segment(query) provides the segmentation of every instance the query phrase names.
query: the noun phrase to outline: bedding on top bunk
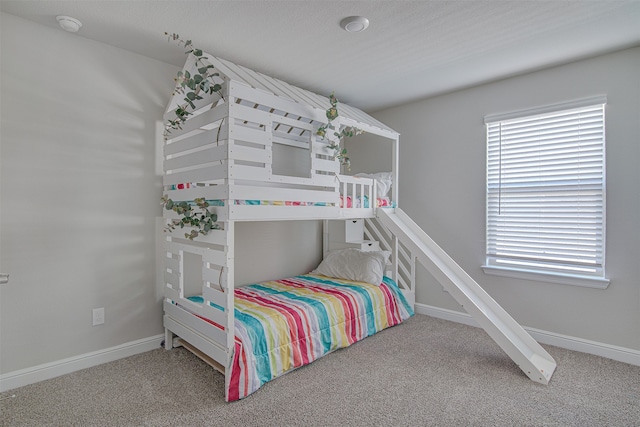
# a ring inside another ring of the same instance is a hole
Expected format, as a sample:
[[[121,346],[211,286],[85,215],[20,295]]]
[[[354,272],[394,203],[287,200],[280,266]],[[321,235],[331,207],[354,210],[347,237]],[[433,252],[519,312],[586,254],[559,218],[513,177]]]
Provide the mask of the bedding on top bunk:
[[[311,273],[292,278],[259,283],[235,289],[235,347],[231,366],[226,373],[230,378],[226,395],[228,401],[239,400],[258,390],[263,384],[292,370],[307,364],[334,350],[345,347],[387,328],[398,324],[412,316],[413,312],[395,282],[387,277],[383,277],[379,285],[334,278]],[[203,299],[197,296],[189,298],[195,302],[203,303]]]
[[[337,206],[341,208],[369,208],[370,206],[368,197],[364,195],[364,204],[358,196],[356,198],[340,196],[339,203],[315,202],[289,201],[250,200],[233,200],[233,205],[257,205],[264,206],[268,205],[273,206],[328,206],[332,207]],[[388,197],[376,198],[376,207],[395,207],[395,202],[392,202]],[[224,200],[207,200],[210,206],[224,206]]]

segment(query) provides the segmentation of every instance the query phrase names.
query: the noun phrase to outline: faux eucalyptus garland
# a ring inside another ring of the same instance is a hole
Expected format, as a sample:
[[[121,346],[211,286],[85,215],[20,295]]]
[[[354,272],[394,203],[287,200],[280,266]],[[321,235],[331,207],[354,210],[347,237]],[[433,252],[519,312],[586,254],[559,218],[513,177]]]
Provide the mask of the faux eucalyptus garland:
[[[334,158],[338,160],[340,164],[347,167],[347,170],[350,170],[350,159],[347,154],[347,149],[339,146],[345,137],[352,137],[364,133],[363,130],[353,127],[345,127],[339,130],[335,126],[333,122],[339,115],[337,106],[338,104],[338,100],[333,92],[329,98],[331,106],[326,112],[326,116],[328,120],[327,124],[322,126],[317,130],[316,134],[321,137],[329,140],[328,148],[334,150]],[[333,132],[331,139],[327,138],[327,133]]]
[[[172,210],[182,217],[181,219],[174,219],[165,227],[165,231],[171,232],[178,228],[183,228],[188,225],[193,228],[190,233],[185,233],[185,237],[192,240],[201,234],[206,235],[211,230],[220,228],[217,222],[217,214],[209,211],[209,203],[203,198],[198,198],[194,199],[193,204],[186,201],[175,203],[165,195],[161,199],[166,210]],[[194,204],[198,209],[194,209]]]
[[[196,108],[194,101],[203,99],[201,93],[212,95],[215,91],[223,100],[224,97],[221,91],[222,86],[213,79],[220,74],[213,71],[214,66],[210,64],[205,64],[204,60],[209,59],[204,55],[202,50],[194,47],[191,40],[183,40],[178,34],[174,33],[170,34],[165,32],[170,41],[176,41],[179,45],[183,44],[186,49],[185,54],[193,54],[196,61],[196,71],[192,73],[186,70],[178,72],[175,80],[177,84],[172,95],[178,94],[185,95],[183,104],[177,106],[174,112],[176,117],[172,120],[168,120],[165,126],[165,139],[171,132],[171,130],[181,129],[183,124]]]

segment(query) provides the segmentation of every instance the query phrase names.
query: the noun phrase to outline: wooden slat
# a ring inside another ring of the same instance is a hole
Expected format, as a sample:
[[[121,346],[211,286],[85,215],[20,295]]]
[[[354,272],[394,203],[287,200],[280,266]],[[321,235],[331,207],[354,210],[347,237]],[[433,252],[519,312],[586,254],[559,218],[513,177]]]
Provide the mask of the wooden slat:
[[[300,206],[261,206],[239,205],[230,206],[230,218],[234,220],[245,221],[260,219],[261,220],[292,220],[315,219],[340,218],[340,209],[336,207]]]
[[[213,206],[209,208],[210,212],[216,213],[217,217],[217,222],[219,223],[227,221],[228,215],[228,210],[227,206]],[[168,210],[164,209],[163,212],[163,217],[168,220],[181,219],[183,218],[172,210]],[[175,233],[179,234],[168,234],[167,237],[176,238],[182,239],[183,234],[180,231],[188,232],[192,229],[190,227],[186,227],[183,229],[178,229]],[[196,240],[200,241],[201,237],[200,236]]]
[[[295,100],[302,104],[307,104],[316,108],[325,110],[330,106],[325,97],[325,100],[317,96],[315,97],[309,92],[290,84],[286,82],[281,81],[282,84],[288,87],[288,89],[295,95]]]
[[[182,125],[182,129],[171,130],[171,133],[169,134],[170,140],[174,140],[193,131],[214,123],[228,116],[228,102],[215,107],[207,112],[201,114],[188,120]]]
[[[278,92],[285,94],[286,100],[290,100],[292,102],[296,104],[300,104],[299,99],[296,93],[292,90],[290,85],[280,80],[273,78],[272,77],[270,82],[272,86],[276,88]],[[287,108],[283,110],[288,111]]]
[[[204,110],[211,108],[211,106],[216,104],[221,98],[215,91],[213,94],[201,93],[202,99],[193,101],[195,108],[189,107],[189,111],[196,115],[200,114],[205,111],[199,111]],[[163,115],[163,120],[166,124],[170,120],[175,120],[177,116],[176,117],[175,111],[177,106],[179,105],[183,106],[187,104],[184,100],[185,96],[184,94],[177,94],[176,97],[177,102],[174,108],[168,112]],[[222,82],[222,86],[221,93],[225,90],[224,85],[226,83]]]
[[[339,218],[346,219],[374,218],[375,216],[375,210],[372,208],[340,208]]]
[[[259,130],[253,129],[247,127],[239,126],[235,125],[230,128],[229,135],[230,140],[237,140],[255,143],[260,144],[267,146],[271,146],[271,133],[263,130]]]
[[[263,126],[268,127],[271,122],[272,117],[271,113],[257,108],[253,108],[253,102],[251,106],[246,106],[242,104],[234,103],[230,105],[229,113],[230,117],[251,122],[262,124]]]
[[[274,78],[265,75],[251,70],[246,70],[252,73],[253,77],[257,80],[261,81],[263,85],[269,89],[273,93],[276,95],[293,101],[290,95],[281,90],[278,86],[274,84]]]
[[[229,159],[234,160],[248,161],[260,163],[271,164],[272,162],[272,155],[271,150],[243,146],[235,144],[231,144],[229,147]]]
[[[222,145],[225,140],[228,139],[228,126],[225,122],[220,129],[216,128],[214,129],[194,134],[179,140],[165,145],[164,148],[164,156],[174,155],[189,150],[206,146],[212,144]]]
[[[165,171],[169,171],[194,166],[225,160],[227,159],[227,153],[228,149],[227,145],[217,146],[213,145],[205,149],[192,153],[170,159],[164,161],[164,167]]]
[[[207,200],[223,200],[228,198],[228,185],[213,185],[211,186],[196,186],[186,189],[166,190],[163,194],[175,202],[184,201],[192,201],[196,198],[204,198]]]
[[[260,166],[256,166],[236,165],[238,164],[229,166],[229,179],[240,179],[258,181],[265,181],[269,178],[271,169],[264,167]]]
[[[180,267],[180,260],[175,258],[165,257],[164,260],[164,265],[165,269],[169,269],[171,270],[175,273],[179,271]]]
[[[280,188],[272,187],[241,185],[237,185],[230,188],[230,198],[240,200],[257,200],[292,201],[320,202],[335,203],[339,202],[339,196],[337,192],[302,189]]]
[[[164,297],[169,299],[173,301],[179,301],[181,297],[179,291],[176,289],[165,285],[164,290]]]
[[[211,339],[211,335],[206,335],[197,332],[192,328],[188,327],[183,324],[178,322],[171,316],[165,315],[164,318],[164,326],[171,331],[197,348],[211,358],[224,365],[227,365],[229,356],[225,348],[222,347],[222,344],[217,344]],[[204,321],[199,319],[203,323],[207,323]]]
[[[314,174],[311,178],[295,177],[290,176],[286,175],[272,175],[268,178],[270,182],[274,182],[288,184],[310,186],[333,187],[337,187],[338,183],[335,175],[328,175]]]
[[[194,302],[186,298],[179,298],[178,300],[174,300],[180,307],[180,308],[193,314],[214,322],[224,328],[226,328],[227,322],[227,317],[224,311],[212,306]]]
[[[234,71],[238,76],[242,78],[244,82],[256,89],[271,93],[272,92],[259,81],[252,76],[250,72],[248,72],[246,68],[236,64],[232,64],[235,66]],[[230,63],[226,63],[231,67]]]
[[[281,123],[290,126],[311,131],[316,130],[316,126],[309,122],[311,119],[300,117],[296,119],[291,118],[282,116],[276,116],[271,119],[275,123]]]
[[[204,182],[210,180],[223,179],[227,178],[227,165],[213,165],[211,166],[203,167],[193,170],[168,174],[163,176],[163,185],[167,186],[170,185],[175,185],[183,183]]]
[[[311,166],[313,170],[318,170],[331,172],[338,173],[340,172],[340,165],[338,161],[332,160],[328,160],[313,158],[312,161],[312,166]]]
[[[205,235],[200,234],[198,237],[193,240],[183,238],[183,234],[191,231],[192,227],[186,227],[183,229],[178,229],[175,234],[171,236],[171,242],[189,246],[202,246],[202,244],[224,246],[226,243],[226,230],[218,229],[212,229]],[[218,250],[214,248],[206,247],[216,253]]]
[[[180,275],[177,273],[170,273],[165,271],[163,276],[164,278],[165,283],[171,284],[173,288],[173,286],[179,286],[180,280]]]
[[[326,111],[315,109],[311,106],[301,104],[270,94],[253,90],[249,87],[232,82],[230,86],[230,94],[235,97],[250,100],[253,102],[268,106],[275,109],[284,111],[297,116],[305,117],[318,122],[323,123],[327,121],[326,116]]]
[[[226,296],[225,292],[219,290],[214,287],[207,287],[206,285],[203,289],[203,298],[209,301],[222,307],[225,307],[226,301]],[[213,286],[218,286],[217,284]]]
[[[244,79],[235,73],[234,69],[236,68],[235,64],[213,56],[210,60],[215,70],[215,68],[230,79],[239,83],[247,85],[247,83],[244,83]]]
[[[198,310],[195,312],[200,316],[212,321],[226,329],[228,320],[227,316],[225,312],[215,307],[208,304],[204,304],[199,306]],[[224,305],[221,306],[224,307]]]

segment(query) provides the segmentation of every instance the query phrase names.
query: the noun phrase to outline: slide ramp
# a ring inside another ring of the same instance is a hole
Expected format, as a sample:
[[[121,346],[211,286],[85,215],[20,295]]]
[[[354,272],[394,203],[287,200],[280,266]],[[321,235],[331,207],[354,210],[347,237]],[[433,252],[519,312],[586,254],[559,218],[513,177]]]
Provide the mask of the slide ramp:
[[[544,384],[548,383],[556,367],[555,360],[487,293],[400,208],[390,209],[378,208],[375,213],[379,221],[387,228],[415,255],[417,259],[441,284],[507,354],[531,380]]]

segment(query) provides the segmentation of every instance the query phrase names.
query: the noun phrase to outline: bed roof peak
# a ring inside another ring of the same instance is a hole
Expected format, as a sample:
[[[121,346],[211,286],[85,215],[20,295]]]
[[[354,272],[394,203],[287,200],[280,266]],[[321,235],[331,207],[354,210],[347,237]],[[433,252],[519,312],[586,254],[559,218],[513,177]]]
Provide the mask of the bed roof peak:
[[[324,96],[255,71],[227,60],[203,52],[206,62],[209,62],[217,73],[231,81],[235,81],[253,88],[271,93],[277,96],[318,110],[325,111],[331,106],[328,96]],[[340,102],[339,106],[340,116],[347,125],[364,128],[365,132],[369,128],[380,130],[390,138],[396,138],[400,134],[363,111],[359,109]],[[195,56],[189,54],[182,71],[195,69]],[[183,98],[174,93],[167,107],[167,112],[171,111]]]

